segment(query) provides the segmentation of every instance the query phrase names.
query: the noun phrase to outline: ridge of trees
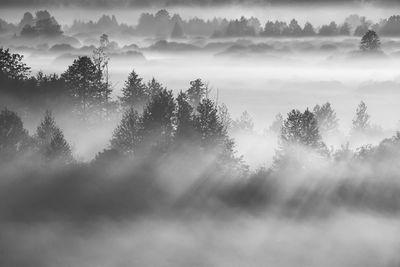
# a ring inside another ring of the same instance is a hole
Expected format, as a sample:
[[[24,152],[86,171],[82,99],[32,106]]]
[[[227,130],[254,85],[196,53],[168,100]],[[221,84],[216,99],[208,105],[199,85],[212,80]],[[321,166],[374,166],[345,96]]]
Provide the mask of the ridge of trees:
[[[386,19],[382,19],[378,23],[374,23],[365,17],[354,14],[347,17],[342,23],[332,22],[317,27],[308,22],[301,26],[295,18],[288,22],[276,20],[267,20],[264,24],[257,18],[253,17],[247,18],[243,16],[238,19],[229,20],[225,18],[216,18],[205,20],[196,17],[185,20],[178,14],[171,15],[167,10],[162,9],[154,14],[148,13],[142,13],[139,18],[137,25],[133,26],[118,22],[115,16],[102,15],[97,21],[84,22],[76,20],[68,27],[66,27],[66,32],[73,33],[81,32],[90,33],[101,33],[106,32],[110,33],[118,31],[122,33],[145,35],[153,35],[164,38],[182,38],[186,35],[196,35],[216,37],[243,37],[247,36],[280,37],[278,36],[291,37],[326,36],[363,36],[368,30],[372,30],[382,36],[400,36],[400,15],[393,15]],[[46,10],[37,11],[34,17],[31,12],[26,12],[17,26],[0,19],[0,33],[13,32],[25,37],[47,36],[52,37],[63,34],[61,27],[54,17]]]

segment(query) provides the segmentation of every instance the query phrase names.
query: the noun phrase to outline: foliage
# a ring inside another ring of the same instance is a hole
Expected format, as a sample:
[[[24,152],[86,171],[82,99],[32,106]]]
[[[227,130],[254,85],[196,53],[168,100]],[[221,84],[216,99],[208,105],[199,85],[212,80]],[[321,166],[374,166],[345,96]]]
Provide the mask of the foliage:
[[[46,111],[45,115],[39,126],[37,128],[35,137],[40,155],[41,155],[46,162],[52,162],[69,163],[73,161],[73,159],[70,146],[65,139],[63,134],[56,124],[53,116],[50,111]]]
[[[331,104],[328,102],[320,106],[321,105],[316,105],[313,110],[313,112],[318,123],[319,130],[321,134],[331,133],[336,130],[337,130],[338,126],[338,120],[336,116],[336,112],[332,109]]]
[[[0,81],[3,81],[3,79],[22,80],[26,79],[30,72],[30,68],[22,61],[23,59],[23,55],[11,53],[9,49],[5,49],[0,47]]]
[[[280,133],[283,123],[283,117],[281,113],[279,113],[275,116],[275,120],[274,120],[269,128],[270,131],[274,133]]]
[[[177,104],[176,121],[177,125],[175,139],[181,141],[185,141],[192,140],[195,134],[194,122],[193,117],[193,113],[194,109],[190,104],[187,94],[181,91],[178,95],[177,100]]]
[[[203,83],[201,79],[197,79],[195,80],[190,82],[190,87],[187,91],[186,93],[193,108],[196,109],[199,104],[204,97],[208,94],[208,90],[207,86]]]
[[[120,123],[114,131],[113,136],[111,140],[111,148],[118,151],[128,155],[134,155],[136,151],[141,143],[143,138],[142,135],[142,131],[143,131],[141,119],[137,111],[130,107],[124,114],[122,119]]]
[[[75,60],[71,66],[69,66],[67,71],[62,74],[62,77],[74,101],[74,104],[77,112],[82,116],[83,120],[87,120],[89,115],[95,113],[102,107],[106,106],[108,103],[111,91],[106,84],[103,83],[102,78],[102,73],[88,56],[82,56]]]
[[[15,112],[11,111],[6,108],[0,112],[0,158],[4,160],[5,158],[9,159],[14,157],[21,152],[23,152],[27,145],[29,137],[27,130],[24,129],[21,119]]]
[[[148,91],[145,85],[142,80],[136,72],[133,69],[128,78],[122,90],[122,97],[119,98],[123,106],[128,107],[142,108],[148,101],[149,98]]]
[[[378,35],[375,31],[371,30],[368,30],[363,36],[360,43],[360,49],[363,51],[375,51],[380,49],[380,45],[381,45],[380,39]]]
[[[362,132],[370,128],[370,124],[369,122],[370,116],[367,112],[367,108],[366,104],[362,101],[361,101],[356,110],[356,113],[355,117],[352,122],[353,126],[353,130],[357,132]]]
[[[144,110],[143,115],[143,135],[145,143],[149,144],[149,146],[159,151],[165,152],[169,147],[172,143],[174,131],[174,116],[176,108],[176,104],[172,92],[165,89],[162,89],[159,93],[153,96],[149,103]]]
[[[252,118],[248,112],[246,111],[245,111],[241,114],[240,118],[236,119],[232,124],[232,130],[237,131],[249,132],[249,133],[253,132],[254,128],[254,123]]]

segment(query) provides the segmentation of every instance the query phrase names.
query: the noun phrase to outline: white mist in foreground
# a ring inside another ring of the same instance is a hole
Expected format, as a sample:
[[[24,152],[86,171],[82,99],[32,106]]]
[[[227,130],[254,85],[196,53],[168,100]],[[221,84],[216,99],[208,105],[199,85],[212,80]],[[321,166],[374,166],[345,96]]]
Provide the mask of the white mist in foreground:
[[[1,266],[37,266],[48,267],[53,266],[110,267],[147,266],[151,267],[168,266],[263,266],[286,267],[299,266],[318,267],[322,266],[331,267],[343,266],[362,267],[377,266],[394,267],[399,265],[400,233],[397,217],[384,218],[366,214],[351,214],[343,212],[327,219],[298,221],[281,219],[270,216],[235,216],[215,220],[200,215],[185,219],[145,218],[136,221],[108,222],[79,226],[73,224],[51,223],[27,225],[23,224],[2,225],[2,242],[8,242],[2,253],[7,256],[0,259]]]

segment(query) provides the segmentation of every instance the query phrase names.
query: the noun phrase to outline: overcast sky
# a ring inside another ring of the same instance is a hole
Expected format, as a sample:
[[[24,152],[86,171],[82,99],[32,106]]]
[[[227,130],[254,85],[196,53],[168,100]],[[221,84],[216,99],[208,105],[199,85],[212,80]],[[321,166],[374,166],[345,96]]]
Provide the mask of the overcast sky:
[[[364,3],[389,4],[394,4],[399,2],[399,0],[0,0],[0,6],[32,6],[65,5],[72,6],[70,5],[86,6],[115,6],[113,7],[122,6],[146,6],[150,5],[165,6],[185,4],[192,5],[216,5],[220,4],[243,3],[258,4],[256,3],[270,4],[268,3],[277,4],[300,4],[304,3],[321,4],[330,4],[334,3],[347,4],[355,2],[356,3]]]

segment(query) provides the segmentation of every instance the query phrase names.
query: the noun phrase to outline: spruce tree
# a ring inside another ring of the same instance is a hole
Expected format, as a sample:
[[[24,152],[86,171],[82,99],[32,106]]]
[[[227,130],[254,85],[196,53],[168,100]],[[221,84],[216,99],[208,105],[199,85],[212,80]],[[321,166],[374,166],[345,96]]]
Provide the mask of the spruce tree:
[[[138,109],[143,108],[144,105],[148,102],[149,96],[147,92],[146,85],[143,83],[142,78],[140,78],[138,74],[133,70],[132,71],[128,76],[128,80],[126,81],[122,91],[123,96],[119,98],[123,106],[128,107],[134,107]]]
[[[27,130],[24,129],[23,124],[21,119],[15,112],[11,111],[6,108],[0,112],[0,157],[3,159],[7,158],[8,159],[14,158],[18,153],[22,152],[27,145],[29,137]]]
[[[72,153],[70,146],[65,139],[63,134],[56,124],[53,116],[50,111],[46,111],[45,115],[39,126],[37,127],[36,134],[35,138],[37,143],[39,153],[46,162],[58,162],[69,163],[73,161]]]
[[[134,155],[134,154],[138,148],[142,141],[142,122],[140,117],[137,111],[130,107],[124,114],[122,120],[114,131],[112,140],[111,141],[111,148],[128,155]]]
[[[370,128],[370,126],[369,122],[370,116],[367,112],[367,108],[366,104],[362,101],[361,101],[356,110],[356,114],[355,117],[352,122],[353,126],[353,130],[357,132],[362,132]]]
[[[314,107],[313,112],[318,123],[319,130],[321,134],[331,133],[336,130],[337,130],[338,126],[338,120],[336,116],[336,112],[332,109],[331,104],[328,102],[321,106],[317,105]]]
[[[165,89],[162,89],[158,94],[154,95],[144,110],[143,115],[143,135],[145,143],[151,147],[157,150],[164,152],[168,149],[172,142],[174,134],[174,127],[176,104],[172,92]]]

